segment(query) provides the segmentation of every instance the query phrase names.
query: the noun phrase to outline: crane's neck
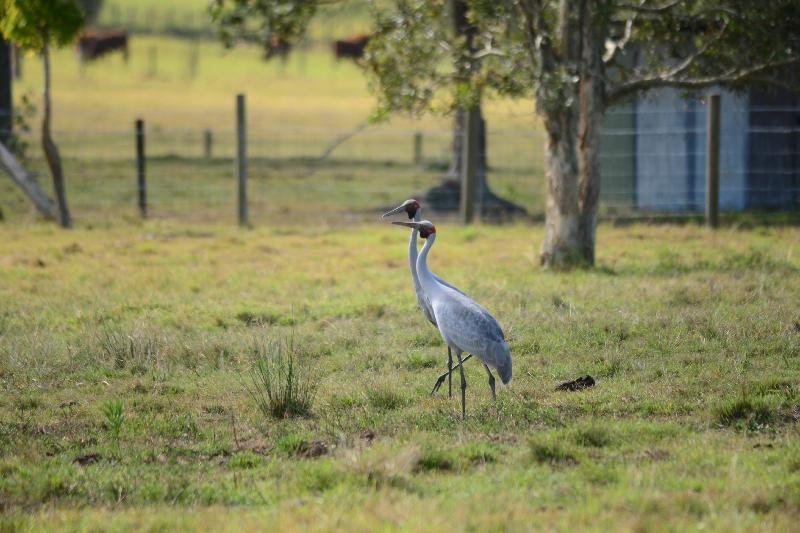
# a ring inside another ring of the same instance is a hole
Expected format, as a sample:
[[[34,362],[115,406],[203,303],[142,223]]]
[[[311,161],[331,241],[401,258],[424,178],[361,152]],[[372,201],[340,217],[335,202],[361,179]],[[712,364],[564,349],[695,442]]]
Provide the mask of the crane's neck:
[[[439,289],[438,283],[433,275],[428,268],[427,261],[428,254],[435,241],[436,235],[437,234],[433,233],[427,237],[425,244],[417,259],[416,266],[417,275],[422,286],[428,296],[435,292]]]
[[[415,289],[420,287],[420,283],[416,269],[416,265],[418,256],[417,240],[418,240],[418,228],[412,228],[409,243],[409,262],[412,279]],[[421,217],[419,208],[417,210],[413,219],[415,222],[419,222]]]

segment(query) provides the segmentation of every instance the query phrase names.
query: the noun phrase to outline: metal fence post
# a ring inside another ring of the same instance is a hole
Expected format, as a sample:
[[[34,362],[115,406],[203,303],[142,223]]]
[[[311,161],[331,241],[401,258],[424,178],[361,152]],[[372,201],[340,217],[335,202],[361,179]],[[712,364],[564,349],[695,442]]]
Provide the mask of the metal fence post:
[[[415,165],[420,165],[422,162],[422,148],[423,138],[421,132],[416,132],[414,135],[414,161],[413,159]]]
[[[145,142],[144,121],[140,119],[135,120],[136,150],[136,164],[137,180],[138,202],[139,211],[142,218],[147,218],[147,212],[146,178],[145,159]]]
[[[237,141],[236,172],[238,187],[238,218],[240,226],[249,226],[247,194],[247,167],[246,144],[246,127],[245,94],[238,94],[236,98],[236,119]]]
[[[211,129],[205,129],[203,137],[204,139],[204,155],[205,159],[211,159],[213,151],[212,149],[213,145],[213,140],[212,133]]]
[[[480,117],[478,108],[471,108],[465,113],[464,130],[464,139],[461,183],[460,194],[460,219],[463,224],[469,224],[473,222],[475,217],[475,200],[477,173],[476,157],[478,150],[479,137],[478,132]]]
[[[719,181],[720,159],[720,94],[713,94],[709,100],[707,125],[706,174],[706,222],[709,227],[716,229],[719,225]]]

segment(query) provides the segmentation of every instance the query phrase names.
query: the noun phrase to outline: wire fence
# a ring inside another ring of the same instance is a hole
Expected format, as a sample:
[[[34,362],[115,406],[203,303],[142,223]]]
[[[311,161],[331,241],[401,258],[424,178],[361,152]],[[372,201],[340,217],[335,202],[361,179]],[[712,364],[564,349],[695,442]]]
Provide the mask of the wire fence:
[[[258,109],[247,114],[248,200],[252,223],[332,221],[347,217],[372,218],[383,209],[410,197],[421,197],[443,187],[443,179],[449,172],[454,133],[449,121],[424,126],[388,124],[320,127],[287,123],[279,127]],[[701,212],[705,202],[706,130],[703,107],[698,105],[691,120],[667,109],[614,110],[607,118],[601,138],[601,213],[618,217]],[[233,117],[210,117],[200,113],[189,119],[157,111],[144,114],[148,213],[154,217],[176,217],[201,221],[236,220],[237,184],[234,166],[237,140]],[[800,107],[731,107],[722,115],[720,202],[721,210],[766,209],[800,209]],[[105,130],[55,130],[55,136],[65,162],[68,196],[76,218],[137,217],[137,180],[133,123]],[[532,218],[542,217],[545,203],[544,136],[531,120],[530,128],[509,125],[499,117],[489,118],[486,136],[486,178],[490,191],[522,208]],[[49,182],[45,163],[36,138],[30,135],[27,162],[45,185]],[[9,213],[24,211],[25,202],[11,190],[3,191],[0,203]],[[166,127],[174,123],[197,123],[197,127]]]

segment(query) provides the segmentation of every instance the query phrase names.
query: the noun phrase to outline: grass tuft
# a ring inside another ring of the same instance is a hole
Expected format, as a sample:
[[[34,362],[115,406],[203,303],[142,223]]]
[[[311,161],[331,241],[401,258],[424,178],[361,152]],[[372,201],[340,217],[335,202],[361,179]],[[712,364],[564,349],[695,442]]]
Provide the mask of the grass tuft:
[[[779,416],[779,411],[766,398],[745,396],[737,399],[725,401],[718,405],[715,412],[718,423],[724,426],[733,426],[755,430],[775,423]]]
[[[248,391],[259,409],[264,416],[280,419],[284,418],[309,416],[318,383],[316,377],[312,375],[310,369],[299,364],[298,352],[293,343],[272,342],[265,344],[259,344],[256,349],[256,360],[250,371],[251,381]]]
[[[114,439],[118,439],[121,431],[124,420],[124,410],[122,400],[108,400],[103,406],[103,413],[105,417],[105,424],[107,429]]]
[[[251,469],[259,466],[262,462],[262,458],[259,456],[250,452],[244,452],[233,457],[230,461],[230,467],[236,469]]]
[[[439,450],[429,450],[422,453],[418,459],[414,468],[414,472],[439,471],[451,471],[454,467],[454,462],[448,453]]]
[[[279,438],[276,444],[276,448],[286,454],[292,456],[299,456],[309,447],[309,440],[305,435],[294,433],[289,433]]]
[[[576,465],[578,461],[574,454],[557,443],[548,441],[531,440],[530,445],[530,449],[532,457],[538,464],[565,465]]]
[[[474,442],[461,447],[458,454],[472,464],[481,464],[492,463],[497,460],[498,451],[494,446],[488,443],[478,442]]]
[[[404,406],[408,403],[408,399],[398,391],[386,385],[381,385],[371,389],[367,392],[368,402],[371,407],[383,411],[388,411],[395,410]]]
[[[577,430],[573,438],[574,442],[579,445],[585,447],[590,447],[601,448],[607,446],[612,442],[612,438],[610,432],[605,428],[598,426],[589,427]]]

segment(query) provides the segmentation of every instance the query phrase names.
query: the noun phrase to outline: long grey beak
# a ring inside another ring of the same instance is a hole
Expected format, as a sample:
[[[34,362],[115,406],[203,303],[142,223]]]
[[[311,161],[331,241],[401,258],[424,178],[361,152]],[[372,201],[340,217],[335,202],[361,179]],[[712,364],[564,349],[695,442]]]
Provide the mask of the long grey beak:
[[[413,228],[417,228],[418,230],[422,223],[418,222],[397,221],[393,221],[392,224],[394,225],[398,225]]]
[[[401,205],[381,215],[381,218],[385,218],[385,217],[404,212],[405,210],[405,205]]]

